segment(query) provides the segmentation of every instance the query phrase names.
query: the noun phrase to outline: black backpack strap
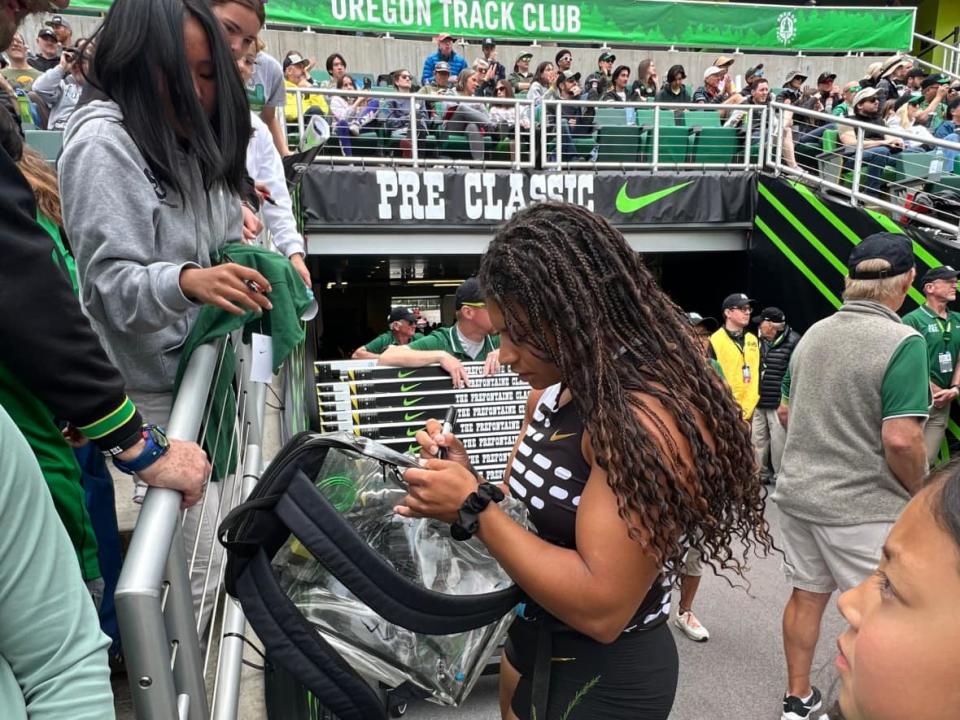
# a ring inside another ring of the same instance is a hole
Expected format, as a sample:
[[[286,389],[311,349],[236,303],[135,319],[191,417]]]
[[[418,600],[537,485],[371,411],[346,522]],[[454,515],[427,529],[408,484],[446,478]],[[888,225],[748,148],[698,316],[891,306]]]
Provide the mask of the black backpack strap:
[[[378,695],[324,639],[316,629],[303,616],[281,589],[265,552],[262,548],[250,558],[236,579],[236,588],[247,618],[259,637],[271,661],[291,673],[315,696],[341,720],[375,720],[386,717],[384,705]]]
[[[412,631],[437,635],[461,632],[496,622],[517,604],[520,594],[515,586],[488,594],[472,596],[455,596],[426,589],[402,576],[357,534],[349,523],[313,485],[302,471],[297,471],[297,475],[291,479],[286,492],[276,505],[275,513],[304,546],[342,583],[365,604],[387,620]]]

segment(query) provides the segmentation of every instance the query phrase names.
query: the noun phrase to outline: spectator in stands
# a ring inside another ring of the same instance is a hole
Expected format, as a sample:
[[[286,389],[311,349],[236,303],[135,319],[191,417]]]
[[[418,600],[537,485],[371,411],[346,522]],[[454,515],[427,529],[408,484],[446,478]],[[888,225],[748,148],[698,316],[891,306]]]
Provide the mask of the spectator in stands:
[[[405,346],[414,341],[419,340],[424,336],[416,332],[417,324],[417,317],[408,307],[393,307],[388,317],[388,330],[355,350],[351,355],[352,359],[376,359],[389,347],[394,346]]]
[[[725,69],[715,66],[711,66],[704,71],[704,84],[698,88],[693,94],[692,102],[703,104],[737,104],[742,101],[742,97],[739,93],[729,94],[725,93],[723,89]]]
[[[530,120],[525,106],[500,102],[490,102],[489,112],[496,125],[499,139],[495,150],[501,158],[505,155],[512,157],[515,149],[515,128],[519,119],[521,129],[526,130],[530,129]],[[513,98],[514,94],[510,83],[507,79],[498,82],[495,90],[497,99]]]
[[[761,106],[768,105],[770,100],[770,91],[769,82],[764,78],[759,78],[752,86],[748,86],[751,95],[744,99],[744,103]],[[738,110],[733,112],[723,125],[726,127],[745,127],[746,111]],[[758,144],[760,140],[760,116],[755,115],[752,122],[751,143]]]
[[[543,61],[537,67],[533,77],[533,80],[527,93],[527,99],[534,101],[535,106],[539,106],[543,100],[549,100],[556,99],[558,95],[556,88],[557,71],[555,65],[548,61]]]
[[[916,92],[920,92],[922,89],[922,83],[928,74],[922,67],[913,67],[908,73],[906,79],[906,84],[901,95]]]
[[[753,320],[758,327],[761,355],[761,367],[759,381],[760,398],[752,418],[752,436],[761,480],[768,484],[772,483],[780,471],[786,433],[777,416],[777,412],[781,399],[781,383],[788,369],[790,358],[800,339],[800,335],[788,325],[783,311],[775,307],[767,307]]]
[[[811,326],[795,349],[782,393],[788,412],[783,416],[788,429],[781,469],[772,498],[780,509],[784,573],[793,590],[783,614],[783,639],[789,683],[783,700],[783,718],[816,718],[822,701],[819,690],[811,685],[811,669],[823,614],[835,589],[850,590],[875,572],[888,531],[912,495],[920,489],[927,471],[922,429],[930,406],[926,347],[920,334],[902,323],[896,313],[915,279],[914,254],[908,236],[883,232],[866,237],[850,252],[843,305],[835,314]]]
[[[598,67],[597,71],[588,76],[584,84],[585,93],[583,98],[590,101],[595,101],[600,100],[609,89],[612,81],[612,68],[616,58],[612,53],[605,51],[600,54],[598,61]]]
[[[448,64],[442,61],[435,64],[434,72],[434,83],[421,87],[417,94],[432,95],[456,95],[456,88],[450,81],[450,72]],[[450,104],[442,101],[425,101],[428,116],[432,126],[440,125]]]
[[[475,72],[477,77],[477,88],[473,94],[482,97],[494,97],[496,84],[496,67],[483,58],[477,58],[473,63],[472,68]]]
[[[835,82],[837,74],[829,72],[823,72],[818,76],[816,94],[819,99],[822,108],[821,112],[832,114],[833,108],[842,101],[842,94]]]
[[[656,97],[659,87],[659,81],[655,65],[652,59],[648,58],[641,61],[638,66],[638,75],[631,88],[629,94],[630,100],[647,101],[653,101]]]
[[[296,123],[301,110],[304,117],[318,114],[324,116],[329,114],[329,108],[326,98],[318,93],[308,93],[299,95],[288,91],[296,88],[313,89],[317,88],[309,78],[305,70],[308,60],[296,53],[291,53],[283,60],[284,85],[288,90],[286,95],[284,116],[288,123]],[[298,106],[298,97],[301,98]]]
[[[841,102],[834,106],[831,114],[842,117],[848,115],[850,106],[855,95],[861,88],[858,81],[850,81],[844,85]]]
[[[613,73],[611,83],[606,92],[601,99],[607,102],[624,102],[635,99],[632,93],[638,87],[635,82],[633,88],[628,89],[631,72],[629,66],[621,65],[616,68]]]
[[[960,80],[954,80],[949,86],[947,97],[948,103],[960,96]]]
[[[494,82],[506,79],[505,67],[497,59],[496,43],[493,38],[487,37],[482,42],[482,48],[483,56],[489,66],[492,66],[494,70]]]
[[[40,76],[41,72],[29,65],[27,61],[27,49],[22,34],[17,31],[6,49],[6,54],[9,59],[9,63],[0,73],[10,84],[13,90],[20,90],[28,93],[32,88],[34,80]]]
[[[220,22],[236,61],[240,61],[245,54],[255,51],[257,60],[252,79],[248,84],[247,89],[251,108],[270,129],[276,147],[282,158],[290,155],[285,124],[278,117],[277,109],[285,106],[284,74],[280,63],[271,55],[265,51],[265,46],[256,37],[266,22],[263,0],[210,0],[214,12]]]
[[[937,74],[928,77],[922,82],[921,89],[923,99],[919,106],[919,111],[916,120],[917,124],[925,125],[933,131],[935,131],[944,118],[946,106],[945,100],[948,90],[948,80],[945,76]]]
[[[61,54],[59,64],[34,80],[33,91],[49,110],[47,129],[54,130],[64,130],[75,109],[87,77],[90,59],[93,53],[93,45],[84,39],[80,39],[77,48],[67,48]]]
[[[339,85],[340,79],[346,76],[347,66],[345,58],[339,53],[332,53],[326,58],[325,65],[326,70],[329,74],[330,78],[322,83],[320,87],[329,88],[341,87]]]
[[[735,61],[734,57],[722,56],[716,58],[713,65],[721,69],[722,73],[721,81],[720,85],[722,93],[727,96],[732,96],[737,93],[737,88],[735,87],[732,74],[730,70]]]
[[[711,335],[711,353],[720,365],[724,378],[727,382],[734,398],[740,407],[744,421],[751,422],[754,410],[759,400],[760,348],[758,338],[747,329],[751,319],[751,311],[755,302],[744,293],[733,293],[725,298],[722,304],[724,325]]]
[[[370,125],[376,121],[379,108],[379,99],[362,96],[355,97],[344,95],[333,95],[330,100],[330,108],[335,121],[335,131],[339,140],[344,155],[349,156],[353,155],[351,138],[359,135],[362,129]],[[350,75],[342,75],[337,82],[337,89],[347,92],[356,90],[355,83]]]
[[[864,77],[858,82],[862,88],[871,87],[875,87],[880,78],[880,74],[884,66],[883,61],[876,61],[867,66]]]
[[[57,14],[47,21],[44,24],[52,29],[56,35],[61,49],[65,49],[73,46],[72,33],[72,28],[69,22],[61,15]]]
[[[934,136],[939,139],[946,140],[951,142],[960,143],[960,96],[951,100],[947,107],[947,119],[937,127]],[[945,159],[943,171],[948,174],[953,172],[955,160],[959,151],[943,148]]]
[[[496,124],[483,103],[459,100],[447,115],[444,126],[447,133],[464,134],[468,137],[471,159],[478,161],[483,160],[485,155],[485,146],[484,133],[495,132]],[[465,98],[477,97],[479,89],[479,74],[470,68],[461,72],[457,82],[457,96]]]
[[[127,382],[127,391],[151,424],[166,425],[172,406],[174,381],[181,352],[202,304],[213,305],[234,314],[270,309],[270,282],[256,270],[228,262],[211,267],[213,255],[229,242],[243,240],[240,192],[246,176],[245,158],[251,131],[249,106],[232,53],[208,3],[201,0],[115,0],[96,36],[92,76],[109,101],[89,103],[76,111],[66,134],[59,164],[64,220],[76,257],[84,310]],[[211,586],[204,595],[206,569],[217,577],[216,557],[206,566],[215,539],[217,512],[187,513],[183,535],[187,548],[200,541],[193,586],[195,608],[203,601],[206,613],[197,615],[201,629],[212,607]],[[207,487],[209,507],[218,508],[219,488],[215,481]]]
[[[562,105],[561,113],[562,121],[563,153],[569,159],[580,159],[580,155],[577,151],[574,142],[574,138],[589,136],[593,131],[593,113],[587,114],[581,105]],[[578,72],[569,70],[558,75],[557,86],[560,98],[564,100],[575,100],[581,97],[580,79],[582,75]]]
[[[59,46],[56,34],[51,28],[44,27],[38,32],[37,41],[37,52],[28,56],[28,64],[42,73],[47,71],[57,66],[60,62],[61,50]]]
[[[529,66],[530,61],[533,57],[532,53],[524,51],[516,59],[513,71],[509,79],[515,93],[526,92],[528,91],[533,81],[533,75],[530,71]]]
[[[308,288],[313,286],[305,261],[305,245],[303,236],[299,233],[293,211],[282,159],[276,149],[269,129],[256,113],[251,111],[250,115],[253,132],[248,143],[245,166],[248,174],[255,182],[259,192],[268,199],[260,207],[266,228],[270,231],[272,243],[281,254],[287,257]],[[256,62],[256,54],[250,53],[242,58],[238,65],[244,84],[248,83],[252,78]]]
[[[853,99],[851,116],[858,121],[880,126],[876,131],[868,130],[864,131],[863,156],[863,163],[866,168],[867,176],[863,184],[866,192],[876,195],[880,191],[883,168],[893,162],[892,151],[903,149],[903,140],[883,133],[880,117],[879,96],[876,88],[866,88],[859,91]],[[852,162],[853,157],[852,153],[857,143],[857,129],[851,126],[845,125],[840,128],[839,140],[845,147],[850,148],[848,162]]]
[[[485,374],[493,374],[499,371],[499,336],[494,334],[486,307],[485,298],[476,277],[467,279],[457,290],[455,297],[456,323],[449,327],[439,328],[423,338],[406,345],[390,345],[379,356],[377,364],[410,368],[439,363],[451,376],[454,387],[461,388],[470,385],[462,362],[485,362]]]
[[[885,101],[880,113],[880,117],[884,124],[889,127],[891,126],[891,121],[898,122],[896,115],[896,111],[899,109],[897,99],[892,98]]]
[[[437,36],[436,41],[439,49],[425,59],[421,80],[421,85],[426,85],[434,81],[434,68],[437,62],[443,61],[449,65],[451,78],[457,78],[462,70],[468,67],[466,60],[453,50],[453,36],[444,32]]]
[[[934,138],[927,128],[916,123],[916,117],[919,111],[918,107],[923,95],[917,93],[913,95],[902,95],[897,101],[887,100],[888,103],[894,102],[895,110],[892,116],[884,122],[888,127],[901,129],[913,135],[916,139],[904,140],[904,145],[907,150],[923,151]],[[945,154],[952,151],[944,150]]]
[[[906,85],[906,79],[912,64],[908,59],[901,56],[894,56],[884,63],[880,70],[880,78],[875,86],[880,97],[881,107],[887,99],[895,99],[901,95]]]
[[[924,338],[929,368],[929,379],[932,404],[929,417],[923,430],[928,466],[936,464],[949,422],[951,405],[960,395],[960,334],[954,330],[960,327],[960,313],[949,309],[948,303],[956,301],[958,271],[949,266],[939,266],[926,271],[920,283],[925,299],[925,303],[903,317],[903,322],[921,334]]]
[[[744,80],[748,88],[752,88],[760,79],[764,78],[764,63],[760,63],[755,66],[748,68],[744,76]]]
[[[674,65],[668,70],[666,81],[656,97],[656,101],[660,103],[688,103],[692,102],[692,97],[684,83],[686,76],[683,65]]]
[[[572,67],[572,51],[565,49],[560,49],[555,56],[555,64],[558,73],[566,72]]]
[[[410,140],[411,118],[411,103],[409,98],[405,97],[389,98],[383,105],[383,121],[392,138],[400,141],[400,147],[405,157],[412,156],[412,144]],[[410,71],[404,68],[395,71],[392,75],[393,84],[398,93],[409,95],[412,90],[413,77]],[[426,140],[427,130],[427,110],[424,102],[417,103],[416,114],[417,134],[418,142]],[[422,154],[423,149],[421,144],[420,149]]]

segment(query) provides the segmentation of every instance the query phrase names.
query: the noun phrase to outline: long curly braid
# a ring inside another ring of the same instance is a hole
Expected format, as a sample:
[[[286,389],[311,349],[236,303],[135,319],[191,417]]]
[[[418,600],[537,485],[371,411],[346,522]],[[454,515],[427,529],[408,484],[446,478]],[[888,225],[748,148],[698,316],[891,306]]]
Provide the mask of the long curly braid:
[[[765,555],[773,546],[763,512],[764,489],[757,478],[749,431],[730,392],[704,361],[683,313],[657,285],[639,256],[606,220],[576,205],[543,202],[519,212],[499,230],[483,258],[478,278],[488,294],[503,308],[508,333],[556,365],[589,434],[598,464],[605,469],[632,538],[645,545],[660,562],[678,567],[688,546],[698,549],[715,572],[729,568],[742,576],[749,549],[756,547]],[[695,467],[688,473],[670,434],[641,393],[657,399],[672,416],[692,449]],[[652,435],[638,419],[637,412],[656,426],[663,441]],[[713,449],[696,423],[698,414],[712,435]],[[736,554],[732,545],[738,537],[743,551]]]

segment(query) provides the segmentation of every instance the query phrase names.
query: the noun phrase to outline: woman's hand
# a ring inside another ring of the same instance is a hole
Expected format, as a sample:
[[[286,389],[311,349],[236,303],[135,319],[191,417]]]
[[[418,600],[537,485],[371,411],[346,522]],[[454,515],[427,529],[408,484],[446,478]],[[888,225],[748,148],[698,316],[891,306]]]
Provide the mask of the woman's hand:
[[[458,463],[466,468],[471,469],[470,461],[467,453],[462,444],[453,433],[443,433],[441,421],[434,419],[430,419],[423,430],[418,431],[414,439],[420,446],[420,457],[425,460],[437,459],[440,448],[447,449],[447,460]]]
[[[263,225],[260,219],[254,210],[245,203],[241,207],[242,211],[243,223],[242,233],[244,242],[251,244],[263,229]]]
[[[241,315],[247,310],[255,312],[272,309],[272,305],[266,295],[272,289],[267,279],[254,269],[233,263],[228,263],[208,268],[187,267],[180,273],[180,287],[185,296],[198,302],[217,306],[232,314]]]
[[[405,517],[427,517],[450,523],[457,521],[459,511],[468,496],[476,490],[478,481],[471,471],[460,464],[451,460],[432,459],[425,462],[423,468],[410,468],[404,472],[404,478],[408,485],[408,494],[404,499],[402,504],[395,507],[395,512]]]

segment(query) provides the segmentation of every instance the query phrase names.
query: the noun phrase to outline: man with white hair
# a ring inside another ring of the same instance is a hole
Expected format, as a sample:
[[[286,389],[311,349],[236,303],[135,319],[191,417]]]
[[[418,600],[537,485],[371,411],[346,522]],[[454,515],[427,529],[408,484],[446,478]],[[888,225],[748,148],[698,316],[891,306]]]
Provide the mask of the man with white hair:
[[[780,510],[784,573],[793,590],[783,614],[783,641],[789,683],[783,701],[782,720],[808,720],[821,707],[821,694],[809,680],[824,611],[834,591],[851,589],[875,572],[888,531],[912,495],[921,488],[927,469],[923,432],[930,399],[924,338],[896,315],[915,279],[914,258],[911,242],[905,235],[883,232],[866,237],[850,252],[843,305],[836,313],[812,326],[796,346],[783,387],[788,429],[780,473],[772,498]]]
[[[759,386],[760,398],[752,418],[752,437],[761,478],[767,484],[773,482],[780,469],[786,434],[785,429],[778,420],[776,412],[781,400],[781,384],[787,369],[790,358],[800,339],[800,334],[787,325],[785,313],[777,307],[766,307],[753,320],[757,324],[761,353]]]

